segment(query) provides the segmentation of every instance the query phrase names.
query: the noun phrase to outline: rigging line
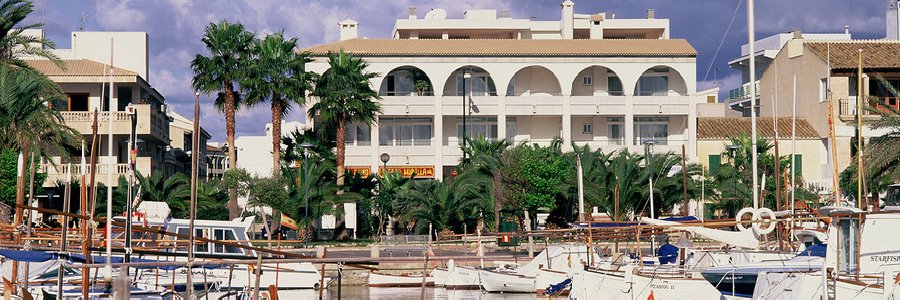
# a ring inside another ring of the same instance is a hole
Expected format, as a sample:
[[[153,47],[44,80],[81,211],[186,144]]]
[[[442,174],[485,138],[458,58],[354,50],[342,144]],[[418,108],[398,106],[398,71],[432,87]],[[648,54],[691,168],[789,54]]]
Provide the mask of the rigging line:
[[[705,82],[708,77],[709,73],[712,68],[723,45],[731,29],[740,8],[742,6],[743,0],[739,0],[734,12],[731,20],[728,25],[717,49],[707,69],[701,82]],[[751,52],[750,56],[751,58],[755,55]]]

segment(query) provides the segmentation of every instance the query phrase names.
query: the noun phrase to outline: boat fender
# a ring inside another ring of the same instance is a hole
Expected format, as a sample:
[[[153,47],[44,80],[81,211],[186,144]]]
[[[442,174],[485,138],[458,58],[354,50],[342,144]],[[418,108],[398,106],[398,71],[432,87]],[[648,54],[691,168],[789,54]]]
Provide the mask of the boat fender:
[[[753,221],[761,221],[767,218],[770,220],[768,227],[763,228],[762,222],[754,222],[752,225],[754,232],[760,235],[765,235],[770,233],[774,231],[776,227],[776,217],[774,213],[771,209],[763,207],[758,209],[753,212]],[[768,215],[768,217],[765,216]]]
[[[737,213],[735,218],[736,222],[736,226],[739,231],[744,232],[748,231],[752,229],[752,225],[750,226],[746,226],[742,223],[741,223],[744,215],[749,213],[751,216],[750,220],[751,219],[752,221],[755,215],[756,217],[756,212],[754,208],[748,207],[742,209]]]

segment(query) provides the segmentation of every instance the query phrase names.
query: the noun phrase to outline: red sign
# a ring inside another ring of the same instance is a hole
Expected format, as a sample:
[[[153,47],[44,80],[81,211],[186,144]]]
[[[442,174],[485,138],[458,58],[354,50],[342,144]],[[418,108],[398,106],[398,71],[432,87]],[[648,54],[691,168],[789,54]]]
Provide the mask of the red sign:
[[[371,168],[369,167],[346,167],[346,171],[350,173],[354,173],[359,175],[363,177],[367,177],[371,175]]]
[[[416,178],[434,178],[434,167],[430,166],[388,166],[386,171],[393,173],[400,173],[404,177],[411,177],[414,173]],[[382,174],[384,170],[384,167],[379,167],[379,174]]]

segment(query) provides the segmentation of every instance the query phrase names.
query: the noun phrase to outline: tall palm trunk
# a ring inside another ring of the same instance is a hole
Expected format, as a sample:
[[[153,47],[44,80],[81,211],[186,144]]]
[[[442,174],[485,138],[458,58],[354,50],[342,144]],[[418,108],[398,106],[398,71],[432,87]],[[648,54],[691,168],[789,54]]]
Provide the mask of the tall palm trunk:
[[[273,177],[277,177],[280,173],[280,160],[282,119],[283,109],[281,101],[281,95],[278,93],[273,93],[271,102],[272,118],[272,140],[273,162]]]
[[[234,141],[235,141],[235,117],[236,103],[233,86],[230,82],[224,85],[225,101],[225,116],[228,148],[229,168],[231,170],[236,170],[236,149]],[[237,192],[233,189],[229,189],[228,193],[229,195],[227,206],[229,213],[229,218],[232,219],[239,217],[241,213],[240,209],[237,203]]]
[[[337,184],[339,187],[343,187],[345,181],[344,176],[345,170],[344,169],[345,161],[345,151],[346,129],[346,119],[342,118],[338,121],[338,125],[336,139],[336,154],[337,176]]]

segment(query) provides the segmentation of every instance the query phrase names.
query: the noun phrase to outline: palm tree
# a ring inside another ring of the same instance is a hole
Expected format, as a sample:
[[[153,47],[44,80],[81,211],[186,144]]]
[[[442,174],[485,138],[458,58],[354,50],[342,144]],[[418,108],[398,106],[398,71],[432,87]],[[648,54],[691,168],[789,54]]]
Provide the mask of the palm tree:
[[[36,29],[41,27],[45,24],[39,23],[24,25],[19,25],[33,10],[33,3],[25,0],[7,0],[0,4],[0,62],[14,65],[25,68],[30,68],[21,58],[21,56],[34,56],[44,58],[50,60],[60,67],[64,67],[63,63],[58,56],[50,50],[56,47],[53,42],[43,37],[24,34],[25,30],[32,29]]]
[[[329,67],[317,80],[312,95],[318,97],[318,102],[308,109],[309,116],[315,118],[324,125],[336,128],[336,171],[338,186],[344,187],[345,147],[347,125],[356,122],[362,122],[370,125],[375,122],[377,114],[381,113],[381,103],[372,100],[380,98],[377,92],[373,90],[369,80],[378,76],[377,73],[365,71],[369,64],[360,59],[342,50],[338,53],[328,53]]]
[[[7,149],[14,149],[29,153],[35,152],[48,159],[54,154],[66,157],[69,152],[66,147],[77,145],[81,139],[81,135],[73,129],[65,125],[62,116],[59,111],[52,108],[46,104],[59,100],[64,99],[64,95],[56,84],[44,76],[34,71],[6,64],[0,64],[0,148]]]
[[[253,50],[254,60],[249,68],[250,74],[242,80],[242,88],[246,90],[246,103],[251,106],[267,100],[271,103],[272,127],[273,174],[280,171],[281,133],[282,120],[291,110],[296,105],[305,105],[305,92],[311,89],[311,83],[314,73],[305,71],[305,64],[310,61],[307,53],[298,53],[296,49],[298,38],[285,39],[282,31],[268,35],[262,39],[254,42]]]
[[[412,204],[410,200],[416,198],[413,194],[412,185],[414,181],[414,176],[405,177],[398,173],[385,171],[381,176],[377,178],[379,186],[377,195],[375,198],[375,212],[379,221],[378,230],[381,236],[381,230],[395,218],[407,209]]]
[[[241,104],[240,94],[235,92],[235,84],[243,77],[254,37],[252,33],[248,32],[241,23],[232,24],[224,20],[218,23],[210,23],[206,28],[202,40],[210,54],[208,57],[198,53],[190,64],[194,74],[192,81],[192,86],[195,90],[207,93],[218,92],[215,102],[216,107],[225,114],[227,136],[229,164],[231,169],[236,168],[236,157],[234,140],[235,130],[235,113]],[[229,214],[231,219],[237,217],[240,213],[236,200],[236,192],[229,190]]]
[[[492,141],[482,137],[475,139],[467,138],[467,145],[462,148],[463,156],[458,167],[460,171],[457,186],[460,191],[460,196],[473,197],[479,199],[484,203],[493,203],[494,212],[493,225],[499,227],[500,217],[500,211],[504,202],[502,177],[505,167],[502,155],[509,145],[506,140]]]
[[[172,215],[178,217],[186,216],[189,211],[188,202],[183,200],[190,195],[189,177],[181,172],[169,177],[165,177],[159,172],[155,172],[150,177],[146,177],[139,173],[135,173],[139,185],[140,197],[140,201],[146,201],[165,202],[170,207]]]

